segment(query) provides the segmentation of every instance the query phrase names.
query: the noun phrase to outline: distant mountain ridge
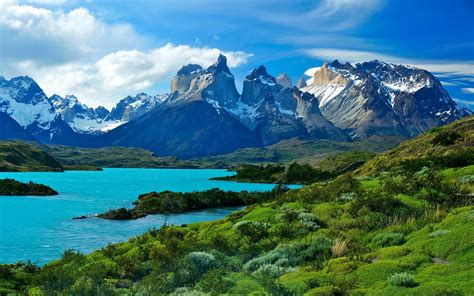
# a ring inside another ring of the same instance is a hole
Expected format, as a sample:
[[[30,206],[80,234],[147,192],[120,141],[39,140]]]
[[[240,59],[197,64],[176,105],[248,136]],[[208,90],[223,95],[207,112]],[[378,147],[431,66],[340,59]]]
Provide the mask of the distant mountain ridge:
[[[314,94],[319,100],[322,114],[336,126],[348,132],[353,138],[366,137],[376,134],[389,135],[401,135],[412,137],[420,134],[433,127],[449,123],[471,114],[469,110],[461,108],[452,100],[437,78],[427,71],[409,66],[390,64],[375,60],[354,65],[349,63],[341,64],[336,59],[333,63],[325,64],[317,70],[302,91]]]
[[[21,76],[7,80],[0,76],[0,104],[1,122],[5,127],[0,134],[0,138],[38,140],[42,142],[61,144],[76,144],[76,138],[83,140],[86,136],[103,133],[144,114],[168,97],[167,94],[152,96],[141,93],[133,97],[129,96],[123,99],[110,111],[103,107],[91,108],[80,102],[73,94],[62,97],[56,94],[48,98],[41,88],[31,77]],[[19,127],[14,127],[17,123]],[[90,141],[85,141],[90,145]]]
[[[267,146],[289,138],[323,139],[339,141],[350,141],[375,136],[394,136],[413,137],[433,127],[446,124],[471,114],[469,110],[461,108],[452,100],[437,78],[427,71],[411,67],[374,61],[353,65],[336,61],[319,67],[310,80],[299,79],[294,87],[289,76],[283,73],[276,78],[269,74],[264,66],[255,67],[245,78],[241,95],[237,90],[234,77],[228,66],[226,56],[220,55],[215,63],[207,68],[194,64],[183,66],[171,80],[171,94],[152,96],[142,93],[124,98],[110,111],[102,107],[91,108],[83,104],[74,96],[61,97],[57,95],[48,98],[37,84],[29,77],[18,77],[7,80],[0,78],[0,119],[8,128],[0,131],[0,138],[35,139],[40,142],[86,147],[113,146],[131,146],[149,149],[159,156],[176,156],[186,158],[217,155],[234,151],[240,148]]]

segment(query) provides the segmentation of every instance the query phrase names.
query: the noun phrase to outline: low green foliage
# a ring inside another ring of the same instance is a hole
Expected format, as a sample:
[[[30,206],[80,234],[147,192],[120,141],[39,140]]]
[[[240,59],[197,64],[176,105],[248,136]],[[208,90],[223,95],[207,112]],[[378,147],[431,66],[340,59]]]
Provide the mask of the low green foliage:
[[[417,286],[417,284],[412,275],[409,274],[405,272],[400,272],[402,273],[395,273],[388,277],[388,280],[392,285],[402,287],[413,287]]]
[[[377,246],[380,247],[385,247],[399,245],[403,244],[405,241],[405,235],[401,233],[382,233],[377,235],[372,239],[372,243]]]
[[[120,208],[116,210],[112,210],[97,216],[101,218],[117,220],[126,220],[144,217],[150,214],[179,213],[203,209],[223,207],[238,207],[267,201],[288,190],[277,186],[273,191],[267,192],[246,192],[248,191],[236,192],[224,191],[216,188],[201,192],[188,192],[182,193],[178,192],[164,191],[159,193],[155,192],[140,195],[138,199],[133,203],[135,207],[131,209]]]
[[[58,192],[48,186],[31,182],[25,183],[20,182],[12,179],[0,179],[0,195],[17,196],[41,196],[58,195]]]

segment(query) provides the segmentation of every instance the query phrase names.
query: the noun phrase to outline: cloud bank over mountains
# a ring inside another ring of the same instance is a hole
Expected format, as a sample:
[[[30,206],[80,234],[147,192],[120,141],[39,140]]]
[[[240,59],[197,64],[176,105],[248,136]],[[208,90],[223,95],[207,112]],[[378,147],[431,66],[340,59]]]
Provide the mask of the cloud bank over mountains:
[[[135,91],[142,91],[156,83],[168,79],[184,64],[198,63],[208,67],[221,52],[228,57],[230,67],[236,67],[247,62],[251,54],[240,51],[223,51],[217,48],[195,47],[188,45],[176,45],[168,43],[156,48],[150,47],[150,40],[136,32],[131,25],[124,23],[107,24],[85,8],[78,8],[66,11],[56,8],[41,8],[29,5],[19,4],[15,1],[2,1],[0,17],[0,36],[9,42],[2,42],[1,49],[0,62],[4,65],[3,74],[7,76],[26,75],[33,77],[44,89],[49,96],[56,92],[60,95],[75,94],[88,104],[92,106],[102,105],[111,106],[119,99]]]

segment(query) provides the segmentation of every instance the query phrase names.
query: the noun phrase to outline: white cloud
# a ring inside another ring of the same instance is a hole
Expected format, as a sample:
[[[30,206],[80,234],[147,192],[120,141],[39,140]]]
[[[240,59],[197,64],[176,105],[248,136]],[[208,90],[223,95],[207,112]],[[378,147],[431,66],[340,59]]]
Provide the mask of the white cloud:
[[[470,93],[474,94],[474,87],[470,88],[462,88],[462,91],[466,93]]]
[[[276,12],[270,11],[261,13],[261,17],[265,20],[285,25],[294,26],[304,30],[313,31],[317,30],[325,32],[330,31],[338,31],[347,29],[356,26],[362,22],[373,13],[380,8],[383,1],[379,0],[322,0],[313,8],[305,12],[289,12],[283,13],[280,11]]]
[[[246,62],[251,55],[244,52],[234,51],[222,51],[216,48],[198,47],[168,44],[157,48],[149,49],[148,39],[135,32],[129,24],[109,24],[99,19],[85,8],[79,8],[68,11],[40,8],[28,5],[20,5],[14,0],[0,0],[0,35],[2,39],[0,46],[0,62],[2,69],[0,74],[9,77],[21,75],[28,75],[35,79],[48,95],[56,93],[60,95],[73,94],[90,106],[104,105],[108,107],[127,95],[146,90],[157,83],[167,82],[181,66],[190,63],[197,63],[207,66],[213,63],[221,52],[227,56],[230,67],[235,67]],[[42,2],[61,3],[55,0],[33,0]]]
[[[47,5],[60,5],[64,4],[68,2],[68,0],[28,0],[28,3],[40,4]]]
[[[115,24],[108,24],[99,19],[88,10],[84,8],[77,8],[66,12],[58,9],[54,10],[27,5],[19,5],[12,1],[1,3],[0,20],[0,35],[4,41],[0,46],[1,51],[0,62],[7,65],[28,60],[47,65],[58,64],[74,61],[93,60],[110,52],[122,49],[132,49],[146,45],[146,40],[134,31],[130,25],[121,23]]]
[[[216,61],[220,53],[227,55],[229,68],[236,67],[246,62],[252,54],[236,51],[222,51],[216,48],[196,47],[181,45],[166,44],[164,46],[147,51],[134,50],[113,52],[90,64],[78,63],[71,63],[49,66],[41,66],[31,62],[18,65],[19,72],[33,77],[49,96],[55,93],[61,95],[74,94],[85,103],[91,106],[104,105],[108,108],[125,96],[146,90],[157,83],[169,80],[181,66],[191,63],[197,63],[207,67]]]
[[[340,61],[347,61],[353,63],[375,60],[398,64],[406,64],[436,73],[442,73],[443,77],[468,76],[474,76],[474,61],[451,61],[429,60],[405,58],[368,51],[351,50],[331,48],[314,48],[316,49],[303,50],[307,55],[327,61],[331,61],[337,59]]]

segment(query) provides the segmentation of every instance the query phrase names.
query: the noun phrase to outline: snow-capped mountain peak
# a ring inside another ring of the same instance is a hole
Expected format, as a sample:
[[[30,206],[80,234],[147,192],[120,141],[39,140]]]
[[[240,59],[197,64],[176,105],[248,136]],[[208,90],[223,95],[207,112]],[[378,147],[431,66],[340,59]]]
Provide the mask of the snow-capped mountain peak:
[[[32,126],[39,129],[44,129],[48,128],[49,124],[55,117],[54,109],[50,101],[36,82],[31,78],[27,76],[21,76],[7,80],[1,76],[0,81],[0,112],[4,112],[9,115],[23,127],[26,128]]]
[[[319,105],[324,116],[335,123],[338,127],[349,130],[354,137],[365,136],[382,131],[389,134],[403,134],[407,136],[416,135],[434,126],[447,123],[465,116],[468,111],[460,109],[442,86],[438,79],[429,72],[425,70],[403,65],[390,64],[376,60],[352,65],[348,63],[342,64],[336,60],[315,69],[313,76],[302,90],[313,94],[319,99]]]

